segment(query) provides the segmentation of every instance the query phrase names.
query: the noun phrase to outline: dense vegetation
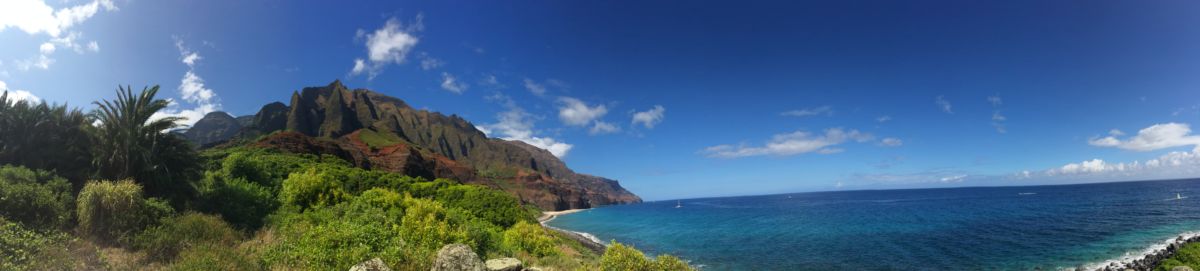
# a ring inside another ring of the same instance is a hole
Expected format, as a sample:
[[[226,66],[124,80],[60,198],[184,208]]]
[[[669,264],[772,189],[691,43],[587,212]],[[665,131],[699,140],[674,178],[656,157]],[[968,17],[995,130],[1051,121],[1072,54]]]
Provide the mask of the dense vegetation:
[[[1178,266],[1188,266],[1193,270],[1200,269],[1200,243],[1193,242],[1185,245],[1174,253],[1172,256],[1160,262],[1159,265],[1154,269],[1160,271],[1169,271]]]
[[[429,270],[439,248],[452,243],[466,244],[484,258],[517,257],[530,266],[567,270],[690,270],[680,259],[664,255],[652,260],[633,248],[616,244],[601,256],[535,221],[540,211],[501,191],[444,179],[430,180],[358,168],[337,157],[280,153],[243,146],[195,151],[195,146],[171,132],[177,119],[153,117],[167,102],[155,98],[157,86],[136,93],[120,87],[116,100],[97,102],[98,109],[87,115],[64,106],[11,101],[0,95],[0,166],[0,211],[0,270],[142,269],[162,270],[266,270],[271,269],[344,270],[367,259],[378,258],[397,270]]]

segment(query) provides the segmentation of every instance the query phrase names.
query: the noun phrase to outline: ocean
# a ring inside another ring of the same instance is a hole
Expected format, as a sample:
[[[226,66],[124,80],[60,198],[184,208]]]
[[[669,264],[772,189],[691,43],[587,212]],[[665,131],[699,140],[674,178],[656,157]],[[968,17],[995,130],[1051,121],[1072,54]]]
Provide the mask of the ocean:
[[[1050,270],[1100,267],[1110,262],[1138,258],[1178,236],[1200,234],[1200,179],[1071,185],[823,192],[680,200],[663,201],[629,205],[603,207],[561,216],[547,223],[551,226],[591,234],[606,242],[612,240],[631,245],[652,255],[667,253],[680,257],[705,270]]]

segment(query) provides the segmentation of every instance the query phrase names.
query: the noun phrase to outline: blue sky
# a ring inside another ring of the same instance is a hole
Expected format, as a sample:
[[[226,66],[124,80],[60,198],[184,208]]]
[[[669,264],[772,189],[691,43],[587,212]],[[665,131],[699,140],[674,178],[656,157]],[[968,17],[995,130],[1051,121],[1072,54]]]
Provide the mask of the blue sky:
[[[0,86],[27,97],[91,109],[94,100],[112,97],[117,85],[162,85],[162,95],[176,102],[169,113],[196,117],[213,109],[248,116],[270,101],[286,101],[292,91],[340,79],[352,88],[367,88],[404,99],[416,107],[462,115],[495,137],[526,141],[552,150],[578,171],[614,178],[647,200],[828,190],[1050,184],[1200,176],[1200,136],[1190,130],[1200,117],[1200,3],[1183,1],[734,1],[372,1],[348,3],[325,1],[108,1],[11,0],[0,3]]]

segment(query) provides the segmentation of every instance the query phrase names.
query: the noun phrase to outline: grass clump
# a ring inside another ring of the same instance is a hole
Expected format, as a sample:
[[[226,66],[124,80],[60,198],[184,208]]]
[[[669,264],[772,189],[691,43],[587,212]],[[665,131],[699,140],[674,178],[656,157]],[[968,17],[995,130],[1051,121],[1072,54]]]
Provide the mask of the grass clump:
[[[83,235],[104,243],[128,244],[133,235],[150,226],[155,224],[162,218],[171,214],[173,210],[165,201],[154,199],[144,199],[141,186],[128,180],[115,182],[107,181],[97,181],[86,184],[79,194],[79,200],[77,204],[78,230]]]

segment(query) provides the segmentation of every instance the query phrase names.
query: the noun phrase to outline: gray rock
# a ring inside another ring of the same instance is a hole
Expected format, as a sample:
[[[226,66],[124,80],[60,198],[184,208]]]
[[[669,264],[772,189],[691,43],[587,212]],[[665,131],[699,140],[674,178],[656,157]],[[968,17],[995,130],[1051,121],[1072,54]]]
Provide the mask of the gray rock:
[[[349,271],[392,271],[380,258],[373,258],[373,259],[360,263],[350,268]]]
[[[543,269],[538,267],[529,267],[525,269],[523,270],[525,271],[543,271]]]
[[[499,259],[495,259],[487,260],[485,264],[487,270],[492,271],[521,271],[522,264],[520,260],[513,258],[501,258]]]
[[[1187,266],[1177,266],[1173,268],[1172,267],[1171,271],[1193,271],[1193,269]]]
[[[485,265],[478,255],[472,251],[470,247],[462,244],[449,244],[439,250],[431,271],[485,271]]]

